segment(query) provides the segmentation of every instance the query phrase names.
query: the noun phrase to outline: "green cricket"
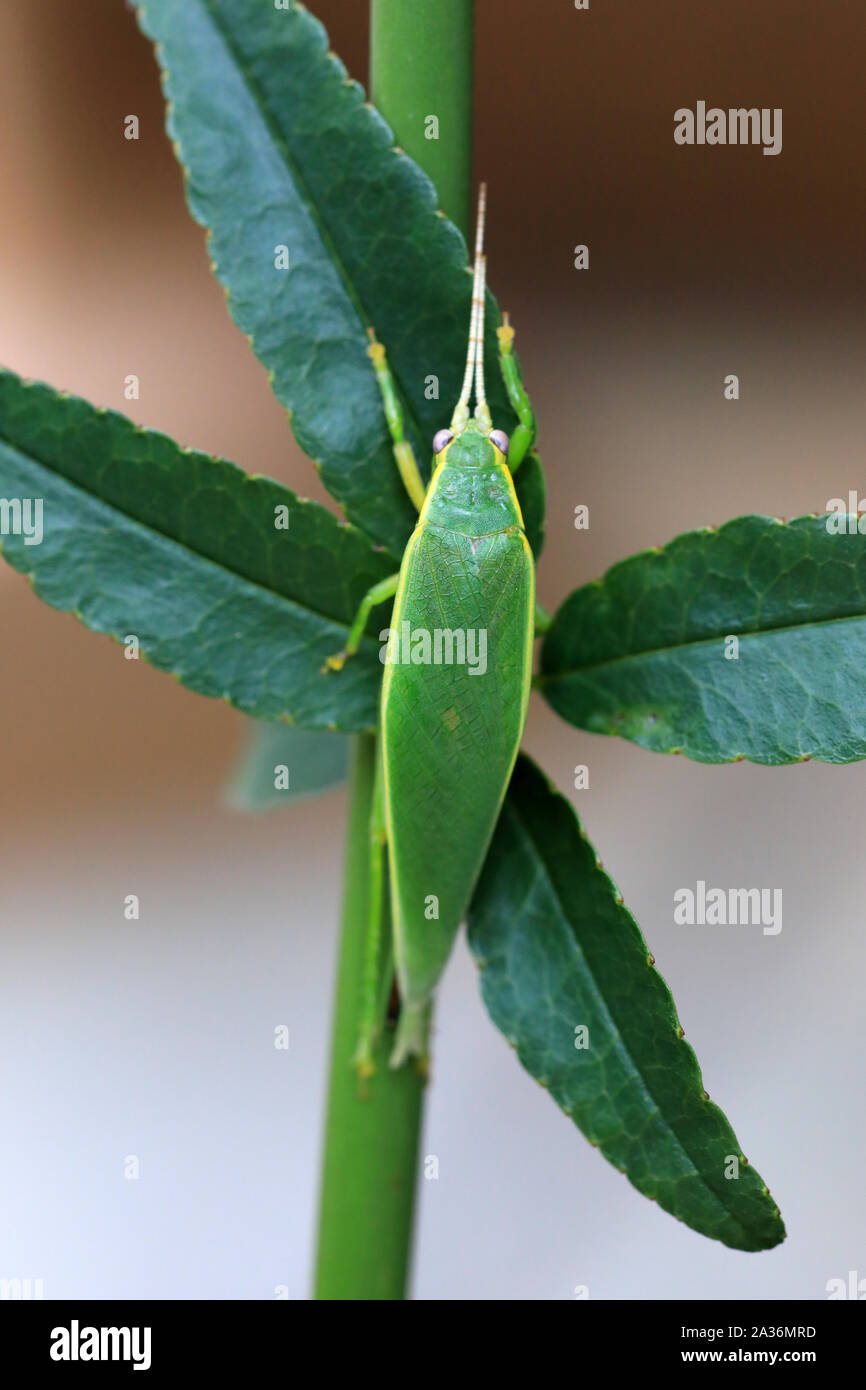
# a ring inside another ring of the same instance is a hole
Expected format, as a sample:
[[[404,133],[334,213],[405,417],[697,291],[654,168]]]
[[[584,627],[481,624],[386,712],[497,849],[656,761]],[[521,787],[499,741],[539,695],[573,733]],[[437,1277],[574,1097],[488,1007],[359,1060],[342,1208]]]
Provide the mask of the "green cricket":
[[[400,1002],[391,1067],[414,1056],[426,1070],[431,997],[448,958],[482,866],[515,763],[525,723],[530,690],[534,636],[546,626],[546,614],[536,607],[534,562],[512,478],[534,441],[535,421],[513,352],[514,331],[506,316],[498,332],[500,369],[518,424],[511,439],[492,422],[484,381],[485,260],[484,235],[486,196],[484,184],[479,191],[472,297],[464,382],[449,425],[433,436],[433,476],[425,488],[410,442],[405,439],[401,407],[384,349],[371,330],[369,352],[380,386],[397,466],[419,516],[398,572],[373,587],[362,601],[343,651],[329,659],[325,669],[339,670],[359,647],[372,607],[394,598],[379,712],[377,773],[371,821],[371,887],[361,1032],[355,1062],[361,1077],[373,1074],[372,1047],[388,1016],[395,973]],[[482,638],[486,660],[466,663],[467,638]],[[407,659],[404,634],[421,634],[423,658]],[[447,642],[447,658],[437,663],[431,659],[433,633]],[[386,852],[390,885],[390,932],[384,891]]]

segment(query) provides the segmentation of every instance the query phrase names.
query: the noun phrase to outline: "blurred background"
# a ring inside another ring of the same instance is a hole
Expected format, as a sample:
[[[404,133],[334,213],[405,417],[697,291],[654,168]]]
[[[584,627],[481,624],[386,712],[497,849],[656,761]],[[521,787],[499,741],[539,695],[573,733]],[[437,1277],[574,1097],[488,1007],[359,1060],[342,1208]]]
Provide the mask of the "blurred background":
[[[244,727],[238,713],[197,696],[35,600],[19,574],[0,566],[2,936],[0,940],[0,1278],[42,1278],[46,1297],[272,1298],[277,1285],[308,1297],[341,869],[342,791],[266,817],[243,817],[220,800]],[[538,583],[547,607],[631,552],[746,511],[793,517],[864,486],[866,342],[862,104],[866,9],[783,0],[696,7],[690,0],[619,0],[575,12],[570,0],[478,0],[476,172],[490,183],[489,260],[492,288],[515,321],[549,479],[549,540]],[[577,808],[670,984],[707,1085],[778,1200],[790,1233],[784,1246],[759,1256],[733,1252],[692,1233],[636,1193],[525,1075],[481,1008],[473,966],[462,942],[443,983],[423,1152],[439,1157],[439,1181],[422,1181],[415,1298],[568,1300],[584,1284],[593,1298],[823,1298],[829,1278],[866,1277],[863,862],[866,766],[705,767],[574,731],[536,702],[526,743]],[[120,0],[5,0],[0,13],[0,361],[326,500],[209,272],[202,231],[190,221],[169,143],[153,53]],[[783,888],[784,930],[674,926],[673,891],[696,881]],[[695,103],[783,108],[783,153],[771,159],[754,147],[677,147],[672,113]],[[366,7],[354,0],[312,0],[352,75],[366,77]],[[123,116],[140,116],[140,141],[122,139]],[[137,373],[141,400],[123,401],[123,378]],[[590,789],[571,791],[577,763],[589,765]],[[141,921],[124,920],[123,899],[140,896]],[[275,1025],[290,1028],[290,1052],[274,1051]],[[590,270],[573,269],[575,244],[589,245]],[[576,504],[590,506],[590,530],[574,531]],[[740,401],[722,397],[727,374],[740,376]],[[139,1180],[123,1178],[129,1155],[140,1159]]]

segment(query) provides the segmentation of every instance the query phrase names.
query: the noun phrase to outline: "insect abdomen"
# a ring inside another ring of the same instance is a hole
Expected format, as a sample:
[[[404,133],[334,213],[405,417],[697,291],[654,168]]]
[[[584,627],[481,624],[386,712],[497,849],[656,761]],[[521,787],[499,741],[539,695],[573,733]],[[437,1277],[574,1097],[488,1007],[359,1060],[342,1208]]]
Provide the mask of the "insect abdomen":
[[[534,600],[534,562],[519,524],[485,535],[472,535],[428,522],[419,526],[407,549],[391,622],[391,639],[382,697],[383,758],[396,956],[401,993],[406,1003],[420,1003],[430,994],[441,974],[485,856],[520,743],[528,701]]]

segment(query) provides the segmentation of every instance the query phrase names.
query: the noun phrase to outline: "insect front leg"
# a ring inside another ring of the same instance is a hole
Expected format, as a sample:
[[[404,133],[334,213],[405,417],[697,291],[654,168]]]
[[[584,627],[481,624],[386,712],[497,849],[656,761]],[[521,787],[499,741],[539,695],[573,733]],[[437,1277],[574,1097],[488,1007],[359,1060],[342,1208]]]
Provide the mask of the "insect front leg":
[[[409,496],[419,512],[425,500],[426,487],[421,477],[411,444],[405,437],[402,409],[394,380],[387,362],[384,346],[377,340],[373,328],[368,328],[370,343],[367,350],[373,364],[383,399],[386,418],[393,443],[393,451],[402,480]]]
[[[512,474],[517,470],[533,443],[536,430],[534,412],[522,381],[518,365],[513,353],[514,329],[506,312],[503,316],[503,324],[496,330],[499,343],[499,359],[501,372],[511,405],[518,417],[519,424],[511,436],[508,454],[508,461]]]
[[[396,591],[399,579],[399,571],[376,584],[364,596],[351,626],[345,648],[327,659],[322,669],[322,673],[341,670],[347,659],[356,653],[360,645],[366,626],[372,608],[392,598]]]

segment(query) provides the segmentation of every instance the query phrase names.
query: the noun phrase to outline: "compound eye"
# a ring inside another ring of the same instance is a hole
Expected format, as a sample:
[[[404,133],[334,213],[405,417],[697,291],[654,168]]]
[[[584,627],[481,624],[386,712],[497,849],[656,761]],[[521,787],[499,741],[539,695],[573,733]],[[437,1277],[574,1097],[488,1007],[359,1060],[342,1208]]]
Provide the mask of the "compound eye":
[[[434,455],[438,455],[454,438],[453,432],[447,428],[443,428],[436,432],[433,439],[433,451]]]
[[[488,438],[501,453],[507,456],[509,445],[509,439],[506,433],[502,430],[494,429],[489,433]]]

